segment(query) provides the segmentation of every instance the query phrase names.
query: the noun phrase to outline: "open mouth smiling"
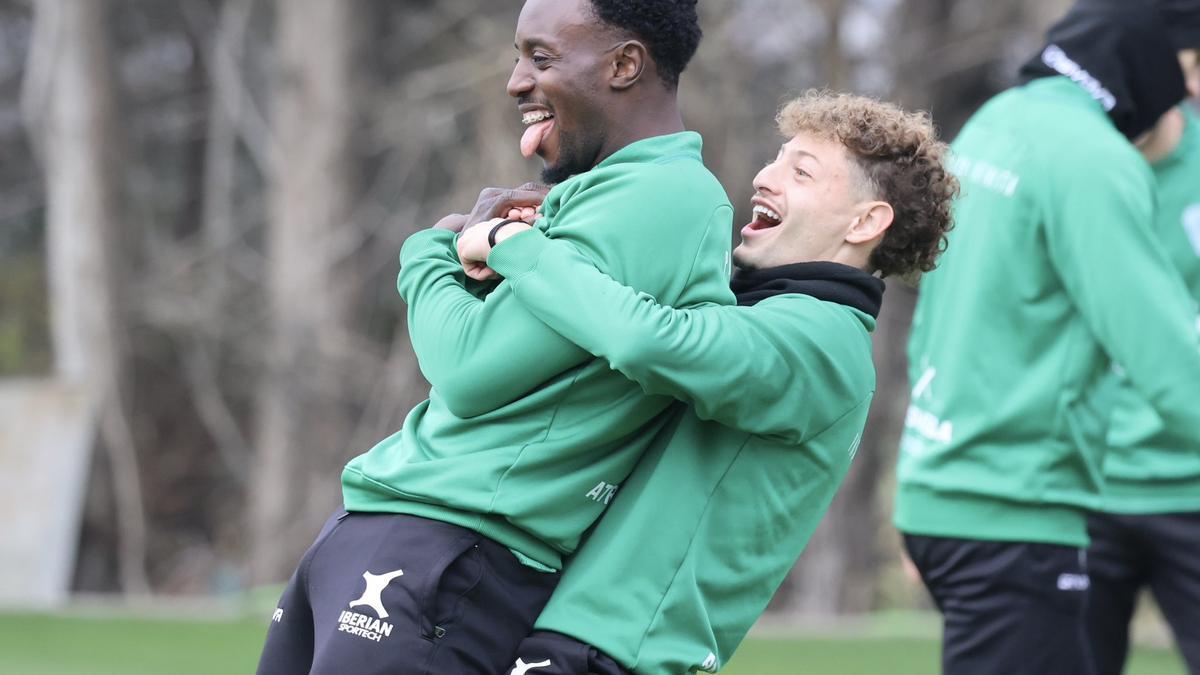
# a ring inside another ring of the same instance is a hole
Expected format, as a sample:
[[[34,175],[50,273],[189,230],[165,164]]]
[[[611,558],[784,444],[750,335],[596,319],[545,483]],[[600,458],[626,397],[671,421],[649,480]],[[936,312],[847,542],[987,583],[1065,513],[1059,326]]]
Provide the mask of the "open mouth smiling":
[[[775,211],[769,207],[757,203],[753,208],[754,219],[749,223],[747,227],[752,230],[760,230],[767,229],[778,226],[782,222],[782,217]]]
[[[521,154],[527,158],[532,157],[542,145],[554,126],[554,114],[547,109],[539,107],[533,107],[522,110],[522,123],[526,126],[526,130],[522,136],[520,143]]]

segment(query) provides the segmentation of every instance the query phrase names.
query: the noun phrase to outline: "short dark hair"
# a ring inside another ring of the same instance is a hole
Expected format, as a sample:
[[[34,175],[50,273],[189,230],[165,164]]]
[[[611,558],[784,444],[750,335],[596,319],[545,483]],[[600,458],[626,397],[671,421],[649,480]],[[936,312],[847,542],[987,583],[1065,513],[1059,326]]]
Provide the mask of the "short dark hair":
[[[659,75],[665,85],[671,89],[677,88],[680,75],[696,52],[702,36],[697,13],[697,0],[590,0],[594,13],[599,20],[616,28],[627,31],[645,44],[657,67]]]
[[[869,257],[869,266],[883,276],[899,275],[911,277],[934,269],[938,258],[946,246],[947,234],[953,226],[951,205],[959,190],[958,181],[946,168],[947,145],[938,138],[930,116],[923,112],[907,112],[893,104],[851,94],[811,90],[783,106],[776,119],[781,133],[789,137],[805,132],[842,143],[861,169],[874,196],[889,203],[894,211],[894,221]]]

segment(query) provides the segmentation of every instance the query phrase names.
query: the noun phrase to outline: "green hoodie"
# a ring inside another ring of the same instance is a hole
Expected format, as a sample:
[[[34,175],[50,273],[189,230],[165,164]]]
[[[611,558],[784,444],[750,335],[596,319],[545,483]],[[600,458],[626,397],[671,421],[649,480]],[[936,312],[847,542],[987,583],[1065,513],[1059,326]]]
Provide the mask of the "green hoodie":
[[[455,251],[455,234],[432,229],[412,235],[402,249],[399,291],[407,302],[410,337],[421,368],[432,386],[429,399],[412,409],[401,430],[347,464],[342,477],[345,506],[350,511],[406,513],[452,523],[475,530],[509,547],[527,563],[557,569],[563,555],[573,551],[663,424],[669,397],[645,395],[640,388],[533,317],[514,300],[509,282],[486,288],[468,287]],[[545,199],[537,226],[551,237],[572,243],[614,278],[678,306],[733,302],[728,285],[731,207],[721,186],[701,162],[701,138],[692,131],[638,141],[611,155],[593,169],[557,185]]]
[[[1190,429],[1191,444],[1180,444],[1177,439],[1190,434],[1182,428],[1174,441],[1164,432],[1162,419],[1121,373],[1115,371],[1110,377],[1114,392],[1114,406],[1111,412],[1106,440],[1110,451],[1104,456],[1103,469],[1106,481],[1103,511],[1132,514],[1200,511],[1200,428]],[[1174,152],[1152,166],[1158,188],[1158,208],[1154,231],[1165,247],[1174,266],[1183,277],[1194,301],[1200,302],[1200,116],[1189,106],[1183,105],[1187,123],[1184,135]]]
[[[1191,300],[1152,233],[1153,179],[1147,163],[1114,128],[1098,102],[1067,78],[1055,77],[1036,80],[996,96],[970,119],[952,146],[952,167],[964,187],[955,209],[956,225],[938,269],[923,277],[909,345],[911,399],[901,443],[895,522],[904,533],[983,540],[1024,541],[1086,546],[1085,510],[1099,506],[1102,446],[1090,392],[1109,368],[1110,357],[1122,363],[1135,385],[1175,430],[1200,429],[1200,342],[1188,310]],[[1154,349],[1147,349],[1147,335],[1154,335]]]
[[[859,444],[875,384],[869,332],[875,328],[874,317],[849,307],[799,294],[777,295],[749,307],[670,308],[605,276],[574,248],[531,231],[515,235],[497,246],[488,259],[489,266],[505,276],[521,304],[569,340],[604,359],[618,373],[638,383],[648,394],[672,396],[692,405],[678,408],[673,425],[664,428],[584,545],[572,559],[535,628],[562,633],[591,644],[640,675],[665,675],[699,670],[713,672],[725,664],[793,566],[844,477]]]

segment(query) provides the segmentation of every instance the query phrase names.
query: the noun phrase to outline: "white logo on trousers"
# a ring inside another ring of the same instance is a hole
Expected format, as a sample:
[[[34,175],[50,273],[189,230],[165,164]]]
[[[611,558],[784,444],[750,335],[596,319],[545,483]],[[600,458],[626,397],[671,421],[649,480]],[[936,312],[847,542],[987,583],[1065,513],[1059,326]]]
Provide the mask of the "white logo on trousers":
[[[514,667],[510,675],[523,675],[533,668],[545,668],[550,666],[551,662],[549,659],[539,662],[527,664],[520,658],[518,658]]]
[[[1063,573],[1057,577],[1057,589],[1063,591],[1085,591],[1089,589],[1090,585],[1090,579],[1087,574]]]
[[[362,576],[366,583],[366,589],[361,597],[349,603],[350,608],[365,605],[373,609],[380,619],[388,618],[389,614],[382,604],[381,593],[394,578],[404,575],[402,569],[380,575],[376,575],[365,571]]]

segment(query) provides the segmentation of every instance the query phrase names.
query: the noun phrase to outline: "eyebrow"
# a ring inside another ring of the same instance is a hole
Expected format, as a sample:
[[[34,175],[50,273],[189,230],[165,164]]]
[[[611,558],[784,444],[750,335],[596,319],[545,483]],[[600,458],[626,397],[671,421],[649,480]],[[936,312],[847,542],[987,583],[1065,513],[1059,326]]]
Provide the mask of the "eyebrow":
[[[780,152],[786,154],[790,153],[793,154],[803,156],[810,158],[819,165],[823,166],[819,159],[813,154],[804,150],[797,149],[789,150],[786,143],[780,145]]]
[[[537,46],[549,47],[550,45],[545,39],[537,37],[531,37],[524,40],[525,45],[530,48],[539,47]],[[521,50],[521,46],[519,42],[513,42],[513,48],[519,51]]]

